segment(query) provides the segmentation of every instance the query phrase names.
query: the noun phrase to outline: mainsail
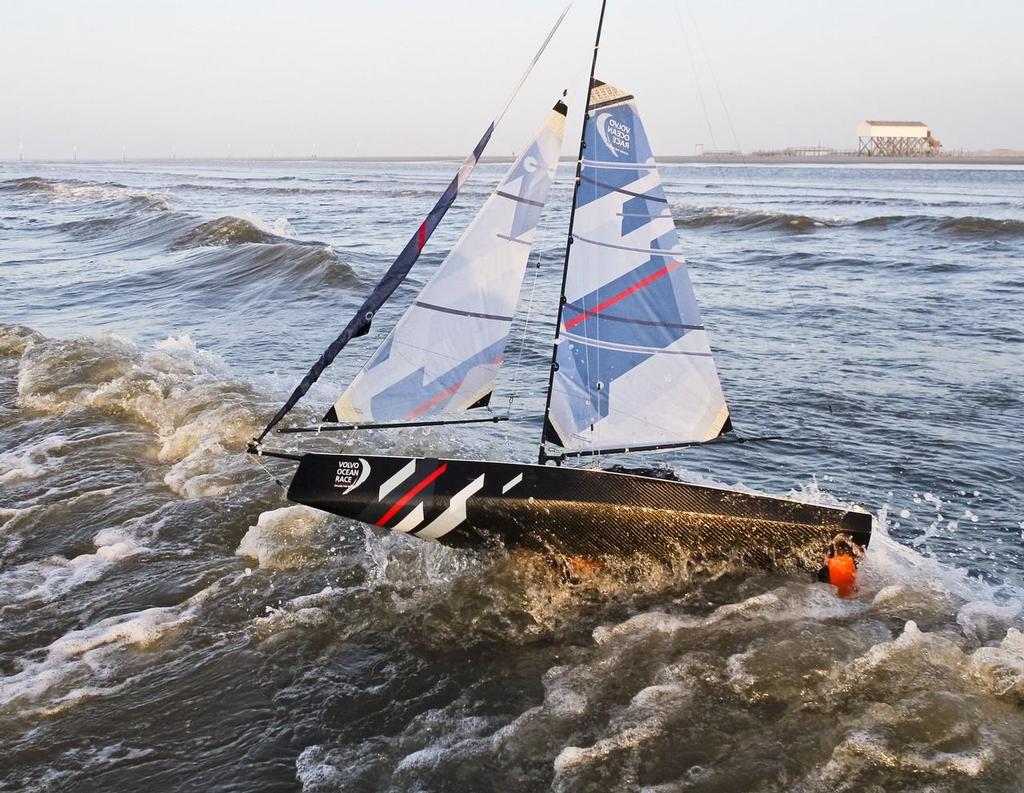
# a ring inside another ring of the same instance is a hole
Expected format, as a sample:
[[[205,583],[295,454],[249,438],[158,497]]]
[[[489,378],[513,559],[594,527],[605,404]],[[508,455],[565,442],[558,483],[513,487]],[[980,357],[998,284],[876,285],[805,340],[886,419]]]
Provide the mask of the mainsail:
[[[327,414],[325,421],[409,421],[434,414],[460,411],[487,404],[497,376],[536,229],[558,161],[566,117],[566,105],[558,101],[529,146],[525,149],[399,322]]]
[[[710,441],[730,428],[729,414],[681,251],[676,230],[649,143],[632,97],[613,87],[594,80],[584,131],[585,145],[576,200],[548,412],[543,440],[576,452]]]

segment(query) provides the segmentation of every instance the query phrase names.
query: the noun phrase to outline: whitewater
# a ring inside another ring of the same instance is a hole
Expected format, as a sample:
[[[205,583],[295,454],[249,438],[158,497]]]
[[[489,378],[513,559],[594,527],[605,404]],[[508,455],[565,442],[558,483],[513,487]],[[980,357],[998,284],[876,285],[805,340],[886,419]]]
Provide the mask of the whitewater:
[[[680,451],[645,461],[688,479],[870,510],[877,526],[856,597],[842,600],[811,575],[629,560],[594,572],[572,587],[538,559],[452,549],[368,528],[285,502],[286,464],[256,465],[243,450],[392,260],[457,167],[454,163],[162,161],[102,163],[0,163],[0,789],[18,791],[536,791],[1019,791],[1024,789],[1024,291],[1024,169],[1011,167],[666,165],[661,169],[735,424],[745,434],[783,436],[777,443]],[[495,425],[313,439],[316,448],[528,460],[535,454],[568,215],[571,168],[563,163],[543,219],[512,338],[493,404],[504,408],[514,383],[516,421]],[[498,181],[504,166],[484,163],[369,336],[352,344],[294,413],[296,422],[314,422],[376,346]]]

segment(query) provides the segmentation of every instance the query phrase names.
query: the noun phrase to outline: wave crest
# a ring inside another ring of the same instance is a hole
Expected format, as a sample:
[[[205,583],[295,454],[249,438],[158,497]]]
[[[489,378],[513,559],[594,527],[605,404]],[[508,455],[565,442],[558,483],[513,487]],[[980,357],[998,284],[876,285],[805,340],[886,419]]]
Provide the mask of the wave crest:
[[[198,224],[175,243],[174,248],[216,247],[228,245],[251,244],[266,244],[284,242],[298,242],[280,234],[266,230],[250,220],[232,216],[224,216]]]
[[[856,220],[825,219],[799,214],[766,210],[746,210],[733,207],[697,207],[676,205],[675,225],[680,228],[699,229],[709,227],[721,227],[738,231],[772,231],[802,233],[820,229],[843,228],[870,230],[888,230],[893,229],[967,237],[1010,238],[1024,236],[1024,220],[975,216],[958,217],[914,214],[910,215],[882,215]]]
[[[675,226],[682,228],[703,228],[713,226],[723,226],[739,230],[770,230],[800,233],[837,225],[834,221],[823,220],[804,215],[769,211],[745,211],[729,207],[701,208],[686,207],[681,215],[675,217]]]
[[[167,339],[144,351],[129,339],[106,333],[94,338],[52,339],[36,334],[22,352],[17,379],[17,401],[22,407],[48,414],[63,414],[86,408],[112,414],[149,429],[157,440],[156,460],[170,467],[163,481],[174,490],[189,497],[218,495],[230,490],[232,480],[232,462],[259,427],[253,408],[260,402],[250,385],[230,377],[226,366],[218,357],[198,347],[189,336]]]
[[[0,192],[9,192],[30,195],[45,195],[55,202],[128,202],[134,209],[143,210],[166,211],[170,209],[168,197],[162,193],[111,182],[93,182],[77,180],[53,180],[40,177],[26,177],[0,182]]]

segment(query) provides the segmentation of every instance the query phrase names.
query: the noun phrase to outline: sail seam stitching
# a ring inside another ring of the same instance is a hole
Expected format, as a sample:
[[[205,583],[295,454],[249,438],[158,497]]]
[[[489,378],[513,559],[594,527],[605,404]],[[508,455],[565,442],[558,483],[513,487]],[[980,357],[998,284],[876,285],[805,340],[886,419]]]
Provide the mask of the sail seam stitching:
[[[414,306],[447,314],[499,321],[512,321],[512,316],[489,314],[458,309],[432,304],[417,300],[413,302]]]
[[[623,194],[643,199],[667,204],[668,202],[666,198],[631,191],[601,182],[585,175],[581,177],[581,181],[586,181],[598,187]]]
[[[544,202],[541,202],[508,193],[499,190],[495,191],[495,195],[521,203],[523,203],[539,207],[544,207]]]
[[[573,236],[574,240],[597,246],[633,252],[644,253],[668,257],[678,257],[678,263],[682,264],[686,262],[681,258],[685,255],[682,251],[662,250],[650,248],[643,248],[613,244],[590,239],[574,234]]]

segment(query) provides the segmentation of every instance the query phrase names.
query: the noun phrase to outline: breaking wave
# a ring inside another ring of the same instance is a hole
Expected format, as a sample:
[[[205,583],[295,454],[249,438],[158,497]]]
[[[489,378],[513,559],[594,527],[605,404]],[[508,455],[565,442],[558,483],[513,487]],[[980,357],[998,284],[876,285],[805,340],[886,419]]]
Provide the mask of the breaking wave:
[[[1013,759],[1019,730],[1024,728],[1024,605],[1018,592],[1008,597],[889,540],[884,530],[876,536],[858,598],[839,600],[828,586],[759,576],[744,581],[728,576],[666,578],[658,582],[656,606],[636,593],[657,580],[634,575],[608,580],[593,593],[606,604],[632,591],[626,614],[607,610],[591,633],[573,636],[573,651],[555,657],[538,673],[542,689],[533,701],[496,710],[478,707],[484,684],[453,692],[383,740],[346,730],[340,739],[313,743],[300,754],[296,768],[305,793],[374,788],[374,779],[388,779],[398,788],[455,789],[482,780],[507,780],[510,789],[559,791],[735,789],[852,790],[910,788],[1012,790],[1018,773]],[[476,662],[515,676],[503,663],[510,646],[566,630],[565,613],[579,620],[591,607],[585,592],[560,590],[519,559],[518,582],[498,563],[483,571],[439,554],[433,573],[412,564],[400,538],[382,543],[374,536],[375,574],[367,583],[392,592],[384,604],[403,642],[426,643],[433,650],[472,642]],[[367,617],[351,612],[352,592],[326,587],[276,608],[253,630],[331,633]],[[374,701],[388,714],[401,712],[393,677],[348,693],[353,709]],[[492,655],[484,638],[490,629],[500,638]],[[426,610],[429,625],[415,627]],[[481,578],[493,585],[481,592]]]
[[[159,342],[148,350],[123,337],[106,333],[93,338],[51,339],[21,326],[0,326],[0,351],[18,358],[16,399],[19,406],[41,414],[64,415],[85,409],[118,416],[149,430],[155,438],[154,458],[168,467],[163,481],[175,491],[193,496],[223,493],[232,479],[233,459],[259,427],[253,406],[261,403],[248,384],[229,377],[225,364],[216,356],[198,347],[188,335]]]
[[[745,211],[729,207],[703,208],[683,207],[681,213],[675,217],[676,227],[695,229],[717,226],[727,227],[738,231],[763,230],[782,231],[799,233],[837,225],[836,221],[829,221],[798,214],[762,211]]]
[[[1024,221],[974,216],[956,217],[924,215],[899,215],[879,216],[858,220],[827,219],[783,212],[765,211],[748,211],[731,207],[700,208],[676,205],[675,225],[680,228],[699,229],[709,227],[722,227],[737,231],[772,231],[801,233],[833,228],[874,229],[884,230],[897,229],[918,232],[928,232],[964,237],[1010,238],[1024,236]]]
[[[230,216],[225,216],[201,223],[193,228],[176,242],[174,247],[179,248],[211,247],[224,245],[288,243],[292,244],[323,245],[317,242],[301,242],[288,236],[290,229],[285,218],[278,219],[273,230],[268,230],[251,220]]]
[[[38,177],[27,177],[0,182],[0,192],[5,192],[44,196],[55,202],[104,202],[119,201],[128,203],[137,210],[153,210],[164,211],[169,209],[168,199],[165,194],[151,190],[135,188],[113,182],[103,183],[74,180],[55,180]]]

